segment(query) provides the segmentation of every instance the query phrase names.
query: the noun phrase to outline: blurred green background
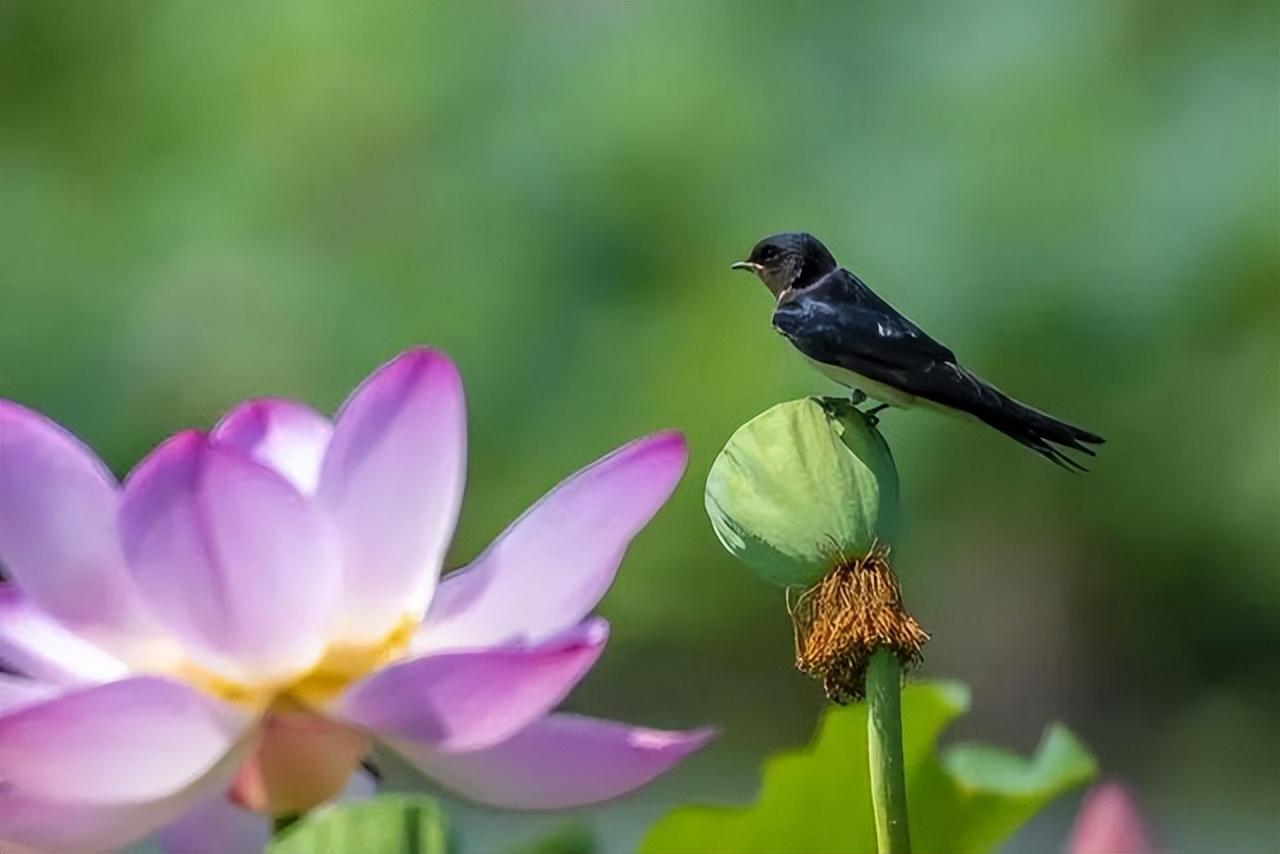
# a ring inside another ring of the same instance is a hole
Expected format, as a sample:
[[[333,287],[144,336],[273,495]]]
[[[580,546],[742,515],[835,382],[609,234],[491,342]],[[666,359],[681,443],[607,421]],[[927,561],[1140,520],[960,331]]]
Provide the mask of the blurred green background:
[[[558,479],[631,437],[672,425],[688,432],[694,459],[678,494],[637,542],[602,610],[615,623],[611,650],[570,702],[574,709],[670,727],[717,722],[723,738],[676,773],[630,800],[583,813],[613,850],[623,850],[672,801],[747,799],[765,753],[806,741],[823,702],[817,687],[791,670],[791,635],[781,596],[737,567],[718,546],[702,510],[702,482],[715,453],[738,425],[780,399],[836,391],[770,330],[768,293],[727,266],[773,230],[810,229],[882,294],[1005,390],[1109,438],[1090,476],[1068,476],[1000,435],[925,412],[888,412],[882,422],[902,469],[906,530],[896,554],[909,605],[934,634],[924,671],[972,683],[976,710],[955,734],[1029,750],[1048,719],[1063,718],[1097,751],[1107,773],[1129,782],[1170,851],[1275,851],[1280,845],[1280,304],[1276,4],[1115,3],[770,4],[705,2],[458,4],[3,3],[0,16],[0,394],[44,411],[86,439],[121,473],[163,437],[254,395],[291,395],[330,411],[363,375],[407,345],[426,342],[449,351],[467,381],[472,441],[468,495],[451,563],[462,564]],[[455,808],[472,852],[558,821]],[[1020,833],[1011,851],[1057,851],[1075,804],[1064,802]]]

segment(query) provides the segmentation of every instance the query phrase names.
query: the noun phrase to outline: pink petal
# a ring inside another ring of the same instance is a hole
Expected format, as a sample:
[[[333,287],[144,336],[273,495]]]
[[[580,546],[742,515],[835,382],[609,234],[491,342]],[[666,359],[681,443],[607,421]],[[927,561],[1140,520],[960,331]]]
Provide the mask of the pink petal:
[[[71,632],[35,607],[11,585],[0,585],[0,662],[9,668],[41,680],[62,684],[107,681],[123,677],[128,671],[122,662]]]
[[[563,714],[548,716],[494,747],[467,753],[442,753],[392,739],[387,742],[426,774],[451,790],[478,802],[506,808],[523,809],[561,809],[593,803],[623,795],[647,783],[708,742],[713,734],[710,730],[675,732],[636,728],[623,724]]]
[[[166,854],[261,854],[271,836],[271,826],[267,817],[235,805],[224,797],[219,796],[206,800],[155,835],[160,848]]]
[[[0,399],[0,562],[24,593],[45,612],[73,631],[115,647],[154,633],[156,626],[147,616],[124,565],[115,526],[118,495],[115,479],[89,449],[60,427],[36,413],[11,402]]]
[[[136,677],[64,693],[40,703],[23,706],[0,716],[0,763],[5,783],[29,797],[89,803],[137,801],[167,797],[202,778],[228,754],[248,722],[244,716],[182,684],[155,677]]]
[[[514,647],[484,651],[437,654],[393,665],[353,685],[339,700],[333,713],[383,736],[396,738],[442,751],[465,751],[493,745],[508,738],[555,707],[595,663],[607,640],[607,623],[597,618],[537,647]]]
[[[283,475],[305,494],[314,493],[319,480],[322,461],[333,431],[332,422],[309,407],[293,401],[276,399],[261,399],[247,402],[230,411],[212,431],[211,438],[216,443],[228,445]]]
[[[87,804],[28,797],[12,791],[0,791],[0,850],[9,851],[9,845],[22,846],[18,851],[47,852],[61,854],[108,851],[143,837],[157,825],[167,820],[168,814],[162,802],[128,803],[116,805],[104,804]]]
[[[60,689],[53,685],[24,677],[0,673],[0,715],[60,694]]]
[[[175,794],[156,800],[91,803],[69,799],[50,798],[32,795],[10,786],[0,788],[0,851],[8,852],[13,845],[49,852],[102,852],[132,843],[174,819],[196,804],[214,797],[226,784],[239,757],[233,752],[205,775]],[[116,768],[116,774],[129,765]]]
[[[323,652],[339,601],[341,582],[336,550],[321,513],[282,476],[228,448],[212,444],[196,432],[176,435],[144,460],[127,481],[119,518],[129,565],[152,609],[201,665],[242,681],[285,678],[311,666]]]
[[[444,579],[414,645],[415,651],[484,647],[517,639],[540,640],[572,626],[588,614],[607,590],[632,538],[645,526],[674,490],[685,468],[688,454],[686,441],[678,433],[665,432],[632,442],[575,474],[547,494],[515,522],[471,566]]]
[[[347,400],[337,418],[334,434],[323,464],[318,496],[335,521],[342,541],[347,577],[344,606],[346,615],[345,633],[351,640],[370,640],[383,637],[407,616],[418,620],[430,599],[458,515],[465,478],[465,408],[460,378],[454,365],[441,353],[414,348],[374,372]]]
[[[1067,850],[1071,854],[1154,854],[1155,849],[1151,842],[1143,821],[1135,804],[1124,787],[1116,783],[1105,783],[1094,786],[1087,792],[1076,820]]]

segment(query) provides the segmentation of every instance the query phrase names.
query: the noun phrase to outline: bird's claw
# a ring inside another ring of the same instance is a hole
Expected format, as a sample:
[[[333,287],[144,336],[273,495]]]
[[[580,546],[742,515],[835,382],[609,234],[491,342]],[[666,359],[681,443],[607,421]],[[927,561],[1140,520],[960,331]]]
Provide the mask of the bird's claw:
[[[889,404],[882,403],[864,411],[860,410],[867,422],[869,426],[873,428],[877,427],[880,421],[878,413],[889,407]]]

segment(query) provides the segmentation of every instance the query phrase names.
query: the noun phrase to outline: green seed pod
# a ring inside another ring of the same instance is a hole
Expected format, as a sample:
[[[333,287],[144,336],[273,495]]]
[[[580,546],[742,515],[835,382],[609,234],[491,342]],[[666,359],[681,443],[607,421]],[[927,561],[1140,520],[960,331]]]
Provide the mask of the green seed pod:
[[[808,398],[776,405],[739,428],[711,466],[704,499],[714,530],[725,547],[764,579],[782,587],[808,587],[819,581],[839,560],[857,560],[867,556],[876,542],[890,544],[895,533],[899,489],[895,465],[885,440],[849,400],[829,398]]]

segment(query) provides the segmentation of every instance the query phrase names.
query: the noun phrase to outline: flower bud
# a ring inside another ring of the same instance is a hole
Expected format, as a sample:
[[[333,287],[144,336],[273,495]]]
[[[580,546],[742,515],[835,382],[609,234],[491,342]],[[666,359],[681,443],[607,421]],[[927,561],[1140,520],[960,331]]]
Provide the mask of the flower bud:
[[[723,545],[762,578],[782,587],[814,585],[841,560],[856,560],[869,555],[875,542],[891,542],[895,532],[899,489],[896,470],[888,446],[866,417],[845,399],[808,398],[776,405],[738,429],[713,464],[706,485],[705,502],[713,527]]]

